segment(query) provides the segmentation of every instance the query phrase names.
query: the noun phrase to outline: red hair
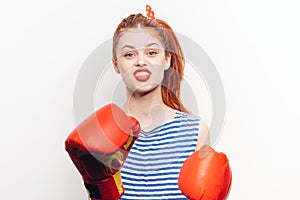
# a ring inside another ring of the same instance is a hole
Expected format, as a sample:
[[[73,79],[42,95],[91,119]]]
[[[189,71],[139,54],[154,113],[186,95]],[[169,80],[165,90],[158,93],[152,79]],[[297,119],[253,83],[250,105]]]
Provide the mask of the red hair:
[[[180,98],[180,92],[181,82],[183,78],[184,68],[185,62],[183,53],[179,42],[174,32],[170,26],[165,21],[158,19],[153,20],[146,17],[139,13],[140,14],[133,14],[122,20],[115,31],[113,38],[113,59],[117,60],[116,52],[115,49],[122,34],[126,30],[140,27],[141,28],[151,28],[153,29],[164,46],[166,56],[169,55],[171,56],[171,61],[169,69],[165,71],[164,77],[161,86],[162,99],[165,104],[170,107],[177,110],[189,113],[189,111],[184,107],[182,102]]]

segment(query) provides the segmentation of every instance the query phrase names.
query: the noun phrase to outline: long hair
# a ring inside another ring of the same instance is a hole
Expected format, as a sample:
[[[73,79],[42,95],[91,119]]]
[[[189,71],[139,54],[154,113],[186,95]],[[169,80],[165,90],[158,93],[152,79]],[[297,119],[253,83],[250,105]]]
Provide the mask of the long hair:
[[[181,82],[183,78],[184,68],[185,62],[183,53],[179,42],[174,32],[170,26],[165,21],[158,19],[153,20],[146,17],[139,13],[140,14],[133,14],[122,20],[116,29],[113,38],[113,59],[117,61],[116,49],[119,39],[124,31],[135,28],[151,28],[153,29],[164,46],[165,50],[165,55],[171,55],[171,59],[170,68],[165,71],[164,77],[161,86],[162,99],[164,103],[168,106],[172,108],[183,112],[190,113],[183,105],[180,96],[180,92]]]

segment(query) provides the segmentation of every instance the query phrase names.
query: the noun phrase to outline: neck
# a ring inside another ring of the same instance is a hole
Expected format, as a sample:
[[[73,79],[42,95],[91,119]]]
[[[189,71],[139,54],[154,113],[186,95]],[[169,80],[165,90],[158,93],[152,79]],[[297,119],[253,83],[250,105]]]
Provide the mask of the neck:
[[[171,108],[165,105],[163,102],[161,94],[161,87],[156,87],[153,91],[146,93],[131,93],[127,90],[127,101],[123,107],[123,108],[127,114],[136,118],[140,122],[143,129],[152,129],[158,125],[170,120],[174,117],[175,111]]]
[[[145,93],[132,93],[129,91],[127,91],[127,101],[123,107],[126,112],[133,114],[144,115],[148,115],[154,107],[159,107],[163,108],[167,107],[163,102],[161,94],[161,87],[156,87],[153,91]]]

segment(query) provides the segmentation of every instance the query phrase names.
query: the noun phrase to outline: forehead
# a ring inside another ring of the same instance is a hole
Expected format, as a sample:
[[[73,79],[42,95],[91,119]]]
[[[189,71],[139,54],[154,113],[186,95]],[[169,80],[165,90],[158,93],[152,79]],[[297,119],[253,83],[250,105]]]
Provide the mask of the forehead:
[[[155,44],[162,48],[163,46],[160,40],[159,39],[158,34],[152,29],[146,29],[142,28],[144,29],[130,29],[122,33],[117,46],[117,49],[120,50],[124,47],[129,46],[131,46],[135,48],[142,48],[154,43]]]

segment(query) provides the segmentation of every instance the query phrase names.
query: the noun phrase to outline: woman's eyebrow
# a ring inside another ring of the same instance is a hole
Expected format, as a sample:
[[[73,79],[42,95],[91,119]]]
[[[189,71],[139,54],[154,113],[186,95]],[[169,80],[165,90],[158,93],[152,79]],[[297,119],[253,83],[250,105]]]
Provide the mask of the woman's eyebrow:
[[[121,50],[125,48],[128,48],[135,49],[135,47],[131,45],[124,45],[121,49]]]
[[[120,49],[123,50],[125,48],[135,49],[135,47],[131,45],[125,45]],[[150,47],[155,45],[156,46],[161,46],[157,43],[150,43],[145,46],[146,47]]]

